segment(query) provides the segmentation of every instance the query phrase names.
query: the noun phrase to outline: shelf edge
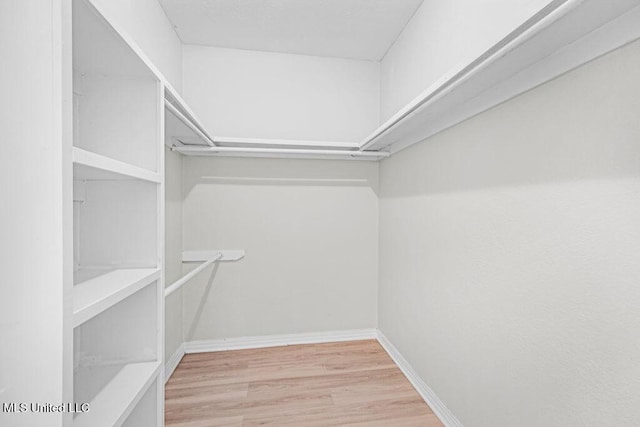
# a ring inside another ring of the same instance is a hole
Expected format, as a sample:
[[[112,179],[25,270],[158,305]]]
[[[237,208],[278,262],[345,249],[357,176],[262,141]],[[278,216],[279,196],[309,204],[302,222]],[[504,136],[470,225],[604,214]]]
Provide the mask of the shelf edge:
[[[162,181],[160,174],[128,163],[117,160],[77,147],[73,147],[72,152],[72,159],[74,164],[91,168],[119,175],[125,177],[147,181],[155,183],[161,183]]]
[[[94,408],[94,411],[81,414],[76,417],[73,421],[73,427],[89,427],[112,426],[114,427],[121,426],[132,412],[155,380],[159,378],[159,374],[163,363],[159,360],[154,362],[138,363],[127,365],[120,371],[94,399],[90,404],[90,408],[96,404],[101,399],[105,398],[105,391],[110,387],[114,387],[114,381],[121,380],[127,372],[123,372],[131,369],[135,365],[145,365],[144,368],[150,368],[150,373],[145,378],[144,382],[137,383],[135,387],[137,389],[129,402],[119,412],[113,424],[96,424],[96,420],[91,416],[99,410]],[[157,388],[162,386],[159,382]],[[142,366],[137,367],[142,368]]]
[[[141,289],[149,285],[160,278],[161,273],[160,269],[153,269],[153,271],[145,276],[119,289],[113,293],[101,296],[101,299],[96,299],[79,309],[74,308],[73,313],[73,327],[75,328],[107,310],[130,296]],[[104,275],[80,283],[74,286],[74,294],[77,286],[90,286],[90,282],[97,280]]]

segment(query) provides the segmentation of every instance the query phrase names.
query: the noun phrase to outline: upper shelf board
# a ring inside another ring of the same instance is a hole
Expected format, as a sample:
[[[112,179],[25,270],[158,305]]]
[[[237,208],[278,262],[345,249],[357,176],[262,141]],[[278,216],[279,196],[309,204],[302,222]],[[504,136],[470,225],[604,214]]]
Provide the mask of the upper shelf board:
[[[443,77],[388,120],[360,143],[362,150],[388,150],[393,153],[416,143],[537,86],[640,37],[640,8],[638,0],[556,0],[471,63],[461,65]]]
[[[74,165],[74,179],[89,180],[113,180],[136,179],[159,183],[163,181],[161,175],[155,172],[97,154],[77,147],[73,147],[72,154]]]
[[[105,272],[99,275],[94,275],[90,272],[83,273],[88,279],[74,286],[73,299],[74,311],[72,324],[76,327],[106,310],[146,286],[152,283],[160,278],[160,269],[150,269],[121,269]]]

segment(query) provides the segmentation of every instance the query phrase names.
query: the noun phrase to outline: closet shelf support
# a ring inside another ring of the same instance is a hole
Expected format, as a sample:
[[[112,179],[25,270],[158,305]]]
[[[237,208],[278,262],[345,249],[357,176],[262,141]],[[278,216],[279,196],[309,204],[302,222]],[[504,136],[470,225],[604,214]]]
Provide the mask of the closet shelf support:
[[[165,289],[165,298],[172,294],[180,288],[186,283],[206,268],[216,262],[224,262],[237,261],[243,258],[245,254],[244,250],[207,250],[203,251],[184,251],[182,255],[182,263],[194,263],[201,262],[202,264],[178,280],[173,283]]]
[[[204,262],[196,268],[175,282],[165,289],[165,298],[182,287],[185,283],[198,274],[203,270],[214,263],[221,259],[223,256],[222,252],[218,252],[215,256]]]

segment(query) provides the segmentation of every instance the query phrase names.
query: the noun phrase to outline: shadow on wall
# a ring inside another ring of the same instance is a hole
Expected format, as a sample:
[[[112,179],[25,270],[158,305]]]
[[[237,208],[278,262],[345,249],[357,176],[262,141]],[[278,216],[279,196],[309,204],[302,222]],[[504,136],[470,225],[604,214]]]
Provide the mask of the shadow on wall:
[[[186,291],[191,299],[197,302],[197,307],[193,310],[189,310],[190,318],[184,320],[184,333],[185,341],[188,342],[192,340],[194,336],[196,327],[201,319],[203,311],[212,289],[215,285],[215,279],[221,263],[215,263],[212,268],[208,268],[192,279],[189,287]]]
[[[631,70],[637,69],[640,59],[640,43],[635,43],[606,56],[578,70],[564,75],[535,89],[399,153],[381,163],[382,197],[395,197],[464,191],[495,187],[529,185],[590,179],[619,178],[640,175],[640,151],[637,146],[640,139],[640,82]]]
[[[291,186],[346,187],[370,187],[374,193],[378,195],[378,165],[374,162],[283,159],[237,158],[191,157],[185,159],[185,178],[182,199],[186,199],[195,186],[200,184],[207,185],[215,184],[234,185]]]

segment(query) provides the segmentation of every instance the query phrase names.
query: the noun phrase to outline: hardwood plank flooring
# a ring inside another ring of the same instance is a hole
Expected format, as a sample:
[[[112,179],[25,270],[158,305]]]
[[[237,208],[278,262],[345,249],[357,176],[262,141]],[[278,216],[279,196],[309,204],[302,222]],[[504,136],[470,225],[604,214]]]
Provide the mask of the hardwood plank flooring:
[[[165,387],[165,422],[167,426],[196,427],[235,426],[239,427],[260,426],[348,426],[353,427],[376,426],[402,427],[417,426],[432,427],[443,426],[376,340],[291,346],[185,355]]]

